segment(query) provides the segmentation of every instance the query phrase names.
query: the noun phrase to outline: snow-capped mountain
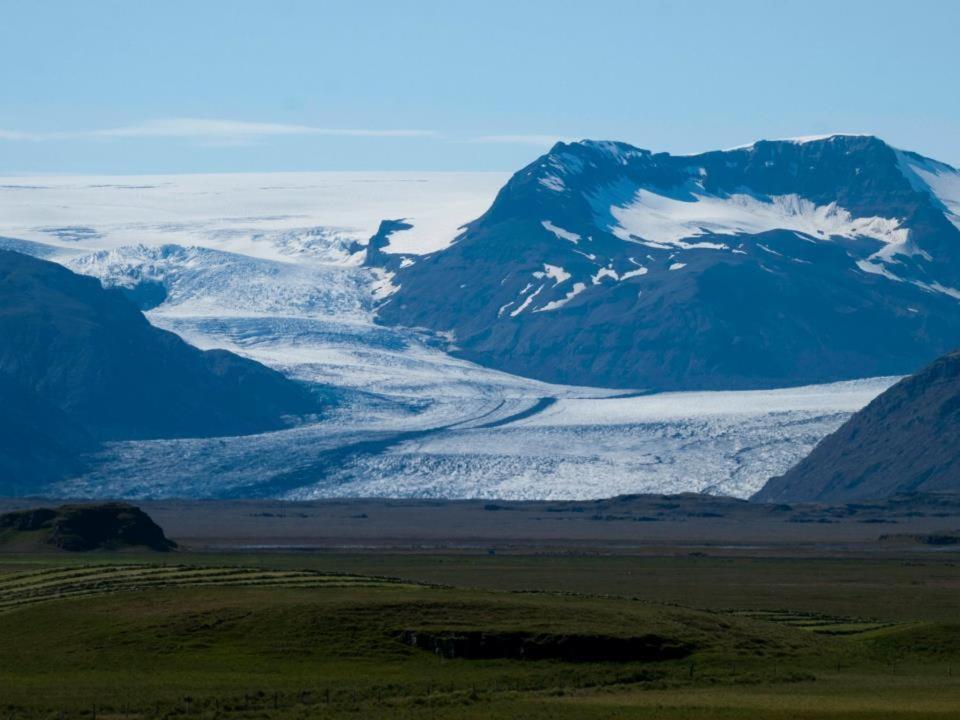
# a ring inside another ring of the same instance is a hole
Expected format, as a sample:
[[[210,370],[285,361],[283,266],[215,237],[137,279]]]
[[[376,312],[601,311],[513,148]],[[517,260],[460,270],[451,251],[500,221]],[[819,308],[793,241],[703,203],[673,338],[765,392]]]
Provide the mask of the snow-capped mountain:
[[[378,314],[383,323],[428,328],[450,334],[454,354],[498,369],[550,382],[647,389],[722,389],[776,387],[909,372],[960,342],[960,172],[946,164],[896,149],[873,136],[837,135],[781,141],[762,141],[742,148],[685,156],[656,153],[615,142],[561,143],[512,177],[485,214],[467,226],[451,245],[426,255],[414,255],[392,245],[392,236],[403,224],[385,223],[371,242],[367,261],[385,272]]]

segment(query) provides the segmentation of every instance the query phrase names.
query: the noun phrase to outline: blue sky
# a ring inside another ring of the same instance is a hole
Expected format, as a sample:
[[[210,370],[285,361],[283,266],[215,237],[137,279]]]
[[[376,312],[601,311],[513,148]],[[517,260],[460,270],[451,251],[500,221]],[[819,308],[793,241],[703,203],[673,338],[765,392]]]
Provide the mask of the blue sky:
[[[892,2],[612,0],[355,1],[231,0],[139,2],[96,0],[0,0],[0,173],[126,173],[306,170],[513,170],[537,156],[556,138],[620,139],[654,150],[688,152],[733,146],[754,140],[838,131],[875,133],[898,145],[960,166],[960,99],[955,80],[960,4],[943,0]]]

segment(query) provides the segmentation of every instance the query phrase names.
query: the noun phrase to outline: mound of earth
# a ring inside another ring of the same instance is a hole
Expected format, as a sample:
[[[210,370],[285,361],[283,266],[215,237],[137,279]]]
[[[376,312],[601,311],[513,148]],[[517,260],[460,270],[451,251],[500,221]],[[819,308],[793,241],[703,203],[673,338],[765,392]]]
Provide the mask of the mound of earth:
[[[105,503],[92,505],[65,505],[58,508],[38,508],[18,511],[0,515],[0,543],[15,546],[19,549],[53,547],[68,551],[113,550],[136,547],[165,552],[176,547],[176,543],[166,538],[162,529],[145,512],[134,506],[123,503]]]

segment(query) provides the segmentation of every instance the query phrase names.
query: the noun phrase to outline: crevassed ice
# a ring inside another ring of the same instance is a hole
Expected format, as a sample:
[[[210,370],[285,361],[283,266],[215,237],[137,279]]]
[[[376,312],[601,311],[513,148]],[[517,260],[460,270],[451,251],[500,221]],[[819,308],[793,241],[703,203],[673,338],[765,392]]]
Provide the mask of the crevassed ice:
[[[189,316],[254,317],[266,315],[281,317],[336,317],[344,321],[365,319],[371,310],[367,286],[369,273],[364,269],[337,263],[330,264],[313,262],[294,263],[269,260],[202,247],[173,245],[148,246],[140,245],[105,249],[82,255],[67,255],[58,260],[76,272],[96,277],[106,286],[132,288],[145,281],[163,285],[166,291],[164,302],[154,313],[180,317]]]

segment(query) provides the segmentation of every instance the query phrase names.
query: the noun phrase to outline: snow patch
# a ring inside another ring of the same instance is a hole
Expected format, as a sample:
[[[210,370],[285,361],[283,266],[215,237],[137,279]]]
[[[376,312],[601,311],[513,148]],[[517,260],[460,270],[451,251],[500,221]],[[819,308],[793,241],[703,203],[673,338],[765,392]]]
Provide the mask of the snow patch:
[[[634,270],[628,271],[624,273],[619,277],[621,281],[634,277],[645,275],[648,273],[648,268],[641,266]]]
[[[853,218],[849,212],[833,203],[819,206],[795,194],[767,197],[739,194],[722,197],[692,193],[691,200],[673,198],[640,188],[627,206],[611,205],[608,210],[618,224],[610,229],[618,237],[624,240],[657,243],[659,247],[726,249],[726,245],[715,243],[688,243],[683,240],[705,235],[727,235],[756,234],[774,230],[791,230],[824,239],[835,237],[853,238],[863,236],[876,239],[887,244],[905,242],[909,232],[901,227],[901,220],[881,217]]]
[[[531,303],[538,294],[542,291],[545,285],[540,285],[535,292],[525,298],[524,302],[517,308],[509,313],[511,317],[515,317],[522,313]]]
[[[544,228],[552,233],[558,238],[572,242],[573,244],[577,244],[581,238],[581,236],[577,234],[556,226],[548,220],[544,220],[540,222]]]
[[[561,267],[548,264],[544,264],[545,275],[555,280],[557,285],[561,284],[571,277],[571,274]]]
[[[599,269],[597,273],[593,275],[591,279],[593,285],[599,285],[604,277],[609,277],[616,281],[620,279],[618,273],[613,268],[605,267]]]
[[[775,256],[783,257],[782,253],[776,251],[761,243],[758,243],[758,247],[764,251],[770,254],[777,255]]]
[[[533,312],[545,312],[555,310],[562,307],[586,289],[586,284],[581,282],[576,282],[573,286],[572,290],[567,293],[564,298],[550,302]]]
[[[921,281],[912,281],[913,284],[928,290],[934,292],[946,295],[955,299],[960,299],[960,290],[945,286],[938,282],[929,283],[925,283]]]
[[[379,301],[385,299],[400,289],[400,286],[393,285],[392,281],[395,277],[395,273],[387,271],[377,268],[373,268],[372,271],[375,277],[372,287],[372,293],[375,300]]]
[[[609,156],[620,165],[627,165],[631,159],[644,156],[649,154],[648,152],[631,146],[627,144],[611,141],[604,141],[584,140],[577,143],[583,147],[589,148]]]
[[[549,175],[539,179],[539,184],[549,190],[556,192],[565,192],[566,187],[562,179],[554,175]]]
[[[861,271],[872,274],[875,274],[896,282],[905,282],[916,286],[928,291],[946,295],[955,299],[960,299],[960,290],[945,286],[938,282],[927,283],[919,280],[907,280],[896,275],[885,266],[875,262],[872,256],[866,260],[857,261],[856,265]]]

